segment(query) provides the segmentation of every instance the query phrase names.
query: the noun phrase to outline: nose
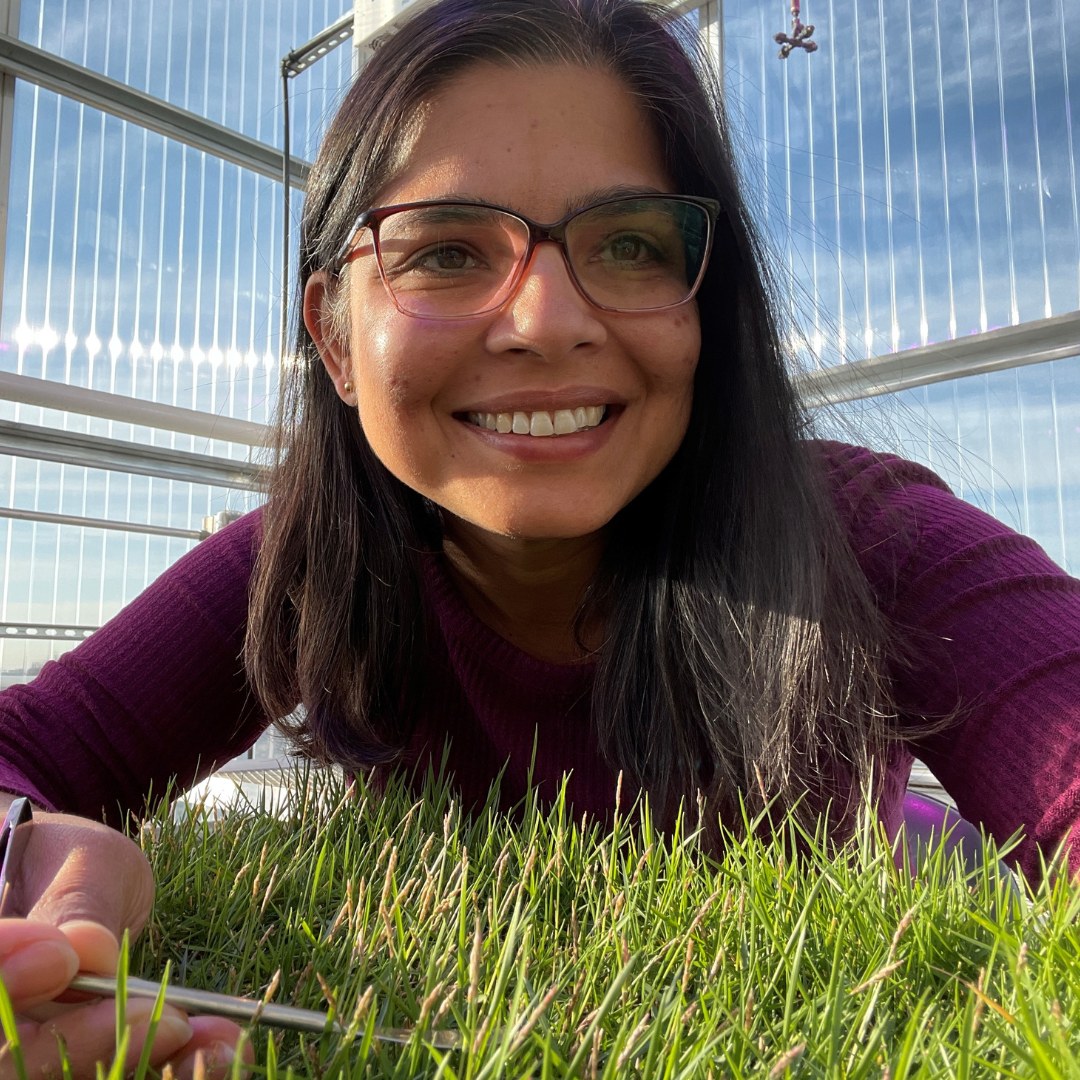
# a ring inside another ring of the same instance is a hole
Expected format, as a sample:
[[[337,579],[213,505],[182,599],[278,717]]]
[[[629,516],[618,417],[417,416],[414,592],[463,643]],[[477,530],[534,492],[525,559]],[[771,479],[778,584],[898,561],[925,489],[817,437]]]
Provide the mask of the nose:
[[[498,312],[489,329],[488,347],[497,352],[528,352],[555,359],[579,348],[600,345],[606,340],[607,332],[599,311],[579,291],[572,278],[562,250],[557,243],[547,241],[537,244],[514,292]]]

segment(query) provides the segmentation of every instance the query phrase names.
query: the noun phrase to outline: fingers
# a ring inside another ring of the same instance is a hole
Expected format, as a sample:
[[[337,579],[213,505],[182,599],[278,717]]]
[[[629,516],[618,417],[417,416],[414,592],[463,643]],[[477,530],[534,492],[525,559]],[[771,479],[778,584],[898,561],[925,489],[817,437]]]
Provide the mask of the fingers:
[[[240,1042],[242,1033],[237,1025],[222,1018],[206,1016],[189,1018],[195,1034],[178,1057],[172,1061],[173,1071],[180,1080],[189,1080],[194,1077],[204,1075],[209,1079],[230,1077],[234,1060],[238,1051],[244,1066],[240,1074],[246,1075],[250,1066],[254,1064],[254,1049],[249,1041]]]
[[[80,967],[80,957],[63,932],[51,926],[14,919],[0,919],[0,978],[16,1010],[20,1011],[54,998],[66,988]]]
[[[105,929],[97,926],[58,929],[17,919],[0,919],[0,978],[20,1018],[18,1025],[21,1055],[27,1075],[59,1075],[61,1042],[73,1077],[96,1076],[96,1062],[110,1063],[116,1055],[115,1002],[111,998],[68,1008],[41,1021],[27,1020],[27,1012],[52,1001],[65,989],[80,966],[79,955],[69,939],[69,933],[77,938],[84,932],[91,945],[100,931],[114,941]],[[155,1033],[149,1061],[157,1069],[169,1060],[180,1080],[200,1075],[210,1079],[229,1076],[242,1030],[229,1020],[208,1016],[188,1019],[182,1012],[167,1005]],[[127,1066],[134,1070],[145,1042],[154,1001],[134,997],[127,1002],[126,1017],[131,1030]],[[0,1080],[10,1080],[18,1075],[10,1046],[0,1048]],[[253,1049],[246,1044],[241,1055],[246,1066],[253,1062]]]
[[[102,1000],[41,1023],[19,1024],[20,1052],[26,1075],[36,1076],[58,1075],[60,1071],[60,1046],[73,1076],[95,1076],[97,1062],[110,1063],[116,1055],[115,1002]],[[191,1039],[194,1031],[185,1016],[177,1010],[166,1007],[155,1029],[150,1058],[151,1064],[157,1067],[181,1052]],[[126,1014],[131,1033],[126,1062],[128,1070],[134,1069],[138,1062],[149,1031],[154,1001],[140,999],[129,1001]],[[18,1074],[13,1048],[8,1043],[0,1053],[0,1080],[10,1080]]]
[[[0,973],[7,940],[7,953],[13,953],[20,940],[56,940],[56,936],[32,928],[46,926],[59,932],[77,958],[77,970],[105,975],[115,972],[119,954],[119,940],[125,929],[136,935],[148,917],[154,893],[153,875],[143,852],[127,837],[100,824],[66,816],[41,814],[28,827],[31,831],[15,876],[16,909],[27,914],[22,931],[10,925],[0,937]],[[61,981],[56,958],[42,964],[37,981],[16,1004],[30,1007],[45,991],[40,988],[53,986],[53,996],[61,993],[74,972]],[[20,962],[12,959],[13,973]],[[42,950],[43,959],[48,953],[48,946]]]
[[[99,1062],[107,1067],[116,1056],[115,1001],[104,999],[40,1023],[22,1021],[18,1026],[22,1064],[27,1076],[58,1076],[61,1072],[61,1049],[71,1076],[94,1078]],[[242,1030],[230,1021],[211,1017],[188,1018],[180,1011],[166,1005],[155,1029],[148,1059],[154,1069],[159,1069],[168,1061],[179,1080],[188,1080],[198,1075],[210,1080],[223,1080],[231,1074]],[[150,1029],[154,1002],[148,999],[132,999],[127,1004],[126,1017],[130,1032],[124,1067],[129,1073],[137,1067]],[[12,1080],[19,1075],[14,1052],[9,1044],[0,1049],[0,1080]],[[245,1042],[240,1052],[245,1075],[254,1058],[253,1048]]]
[[[154,891],[153,873],[143,853],[131,839],[102,825],[62,815],[41,815],[33,821],[17,880],[16,896],[28,918],[58,926],[91,922],[106,927],[117,940],[126,929],[134,935],[140,931],[150,912]],[[88,948],[108,948],[102,940],[93,946],[81,939]]]

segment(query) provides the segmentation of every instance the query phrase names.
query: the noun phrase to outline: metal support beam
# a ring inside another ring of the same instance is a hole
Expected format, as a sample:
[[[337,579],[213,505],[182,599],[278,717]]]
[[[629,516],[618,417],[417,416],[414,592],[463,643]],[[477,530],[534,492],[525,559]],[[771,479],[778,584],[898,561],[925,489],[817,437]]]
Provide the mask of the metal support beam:
[[[0,640],[13,639],[48,641],[64,640],[69,641],[79,641],[88,637],[97,627],[81,625],[26,623],[18,623],[2,621],[0,625]]]
[[[54,525],[62,525],[184,539],[199,540],[204,539],[207,533],[196,530],[151,525],[140,523],[53,513],[41,511],[0,507],[0,519],[7,519]]]
[[[1080,310],[1066,314],[860,361],[823,368],[797,377],[796,385],[806,404],[812,407],[845,402],[904,390],[933,383],[1048,361],[1080,356]]]
[[[10,33],[0,33],[0,70],[143,127],[274,180],[281,180],[285,159],[281,151],[185,110],[21,41]],[[293,186],[304,187],[309,167],[308,163],[290,157],[290,175]]]
[[[14,124],[15,78],[8,73],[0,73],[0,282],[4,281],[4,270],[9,206],[11,159]],[[19,26],[20,0],[0,0],[0,33],[17,36]]]
[[[221,458],[72,432],[57,431],[34,425],[0,420],[0,453],[29,458],[208,485],[247,490],[261,490],[263,470],[258,464]]]
[[[283,71],[287,72],[289,77],[294,77],[326,56],[354,34],[355,13],[346,12],[343,16],[304,44],[286,54],[281,63]]]
[[[196,410],[153,402],[8,372],[0,372],[0,400],[4,400],[140,426],[187,434],[202,438],[256,447],[264,445],[268,439],[268,428],[264,425]]]

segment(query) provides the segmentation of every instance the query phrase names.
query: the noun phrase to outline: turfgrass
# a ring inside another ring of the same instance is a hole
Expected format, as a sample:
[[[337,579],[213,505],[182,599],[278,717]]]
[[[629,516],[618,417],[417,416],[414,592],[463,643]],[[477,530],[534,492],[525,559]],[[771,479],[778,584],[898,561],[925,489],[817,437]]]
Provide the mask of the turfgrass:
[[[276,813],[241,805],[221,815],[198,810],[178,822],[164,814],[142,833],[160,883],[153,920],[130,958],[131,973],[159,979],[168,961],[173,981],[258,998],[274,985],[274,1001],[336,1011],[349,1032],[310,1036],[253,1028],[257,1077],[484,1077],[935,1076],[1080,1077],[1080,890],[1061,873],[1033,893],[1020,893],[1000,871],[992,849],[985,867],[969,878],[940,850],[925,858],[917,876],[896,869],[892,853],[869,824],[840,854],[810,837],[730,839],[722,859],[707,857],[690,828],[661,837],[644,814],[606,830],[530,804],[510,818],[490,808],[467,817],[436,784],[419,800],[398,786],[378,796],[328,773],[299,777]],[[378,1041],[375,1028],[405,1028],[413,1032],[404,1047]],[[449,1032],[458,1037],[458,1049],[438,1048]]]

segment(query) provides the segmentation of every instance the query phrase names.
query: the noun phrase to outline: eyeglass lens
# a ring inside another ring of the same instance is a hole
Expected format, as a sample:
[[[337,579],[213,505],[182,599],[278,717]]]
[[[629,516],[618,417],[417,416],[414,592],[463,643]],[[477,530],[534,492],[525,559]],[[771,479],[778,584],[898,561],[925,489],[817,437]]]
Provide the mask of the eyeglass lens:
[[[429,318],[478,314],[499,306],[515,287],[529,249],[529,227],[519,218],[494,208],[447,203],[402,210],[384,218],[379,227],[379,249],[384,279],[401,310]],[[706,253],[709,226],[707,211],[692,202],[644,198],[601,203],[572,217],[565,227],[565,250],[572,273],[584,294],[595,304],[620,310],[637,311],[674,306],[687,300],[696,285]]]

